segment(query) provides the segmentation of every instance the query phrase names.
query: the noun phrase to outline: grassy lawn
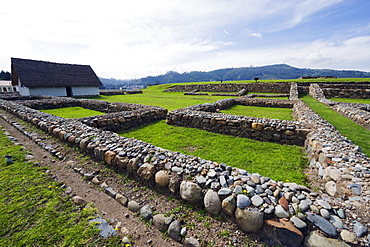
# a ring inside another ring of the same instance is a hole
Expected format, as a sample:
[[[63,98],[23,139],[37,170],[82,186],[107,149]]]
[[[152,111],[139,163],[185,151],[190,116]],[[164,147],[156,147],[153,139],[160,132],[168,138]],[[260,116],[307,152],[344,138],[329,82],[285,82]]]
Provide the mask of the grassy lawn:
[[[310,96],[305,94],[306,95],[300,95],[301,100],[305,102],[309,107],[330,123],[344,136],[345,136],[351,140],[362,149],[363,152],[369,156],[370,156],[370,132],[361,126],[347,118],[339,114],[332,110],[327,106],[317,101]]]
[[[262,107],[248,106],[238,105],[234,105],[228,109],[220,111],[220,112],[228,114],[237,115],[247,116],[251,117],[264,118],[276,119],[285,120],[293,120],[292,113],[292,109],[288,108],[282,108]]]
[[[25,153],[21,151],[19,146],[14,146],[6,137],[2,131],[0,131],[0,157],[8,154],[12,155],[14,160],[14,164],[6,165],[4,158],[0,165],[0,181],[2,181],[0,188],[0,246],[97,246],[108,245],[115,246],[119,245],[120,240],[117,238],[111,238],[107,240],[101,239],[98,234],[98,230],[94,226],[88,224],[88,220],[96,217],[96,209],[92,207],[83,209],[74,205],[70,198],[61,196],[62,191],[61,184],[54,182],[46,172],[47,167],[41,167],[33,165],[33,163],[24,161]]]
[[[258,80],[258,83],[282,83],[286,82],[290,83],[301,82],[334,82],[332,81],[339,82],[349,82],[347,83],[355,82],[359,82],[370,81],[370,78],[344,78],[328,79],[322,78],[324,79],[319,78],[321,79],[285,79],[265,80]],[[170,85],[172,86],[176,85],[197,84],[220,84],[220,81],[206,81],[204,82],[192,82],[180,83],[164,84],[160,86],[166,85]],[[253,80],[238,80],[234,81],[230,80],[231,81],[225,81],[224,79],[223,83],[257,83]]]
[[[358,99],[342,98],[327,98],[330,100],[338,102],[351,103],[355,103],[370,104],[370,99]]]
[[[169,150],[176,151],[186,154],[191,155],[218,162],[248,170],[250,172],[256,172],[274,179],[284,181],[288,180],[303,184],[305,183],[305,177],[303,170],[307,162],[301,148],[296,146],[281,145],[273,143],[261,142],[248,139],[212,133],[198,129],[179,127],[168,125],[162,121],[132,130],[125,131],[120,133],[122,136],[135,138]]]
[[[210,95],[184,95],[184,92],[162,92],[166,89],[176,85],[206,84],[219,84],[219,81],[213,81],[211,82],[198,82],[178,83],[166,84],[151,86],[145,89],[142,89],[143,94],[137,94],[119,95],[90,97],[92,99],[103,100],[109,102],[117,102],[132,103],[148,105],[159,106],[170,110],[174,110],[198,104],[208,103],[212,103],[218,100],[228,98],[233,98],[237,96],[211,96],[212,92],[208,92]],[[314,79],[310,80],[296,79],[287,79],[285,80],[259,80],[258,83],[267,83],[278,82],[276,83],[286,82],[290,83],[297,82],[314,82],[333,81],[333,79],[319,79],[321,80]],[[358,81],[369,81],[370,79],[366,78],[339,78],[334,81],[344,81],[348,83]],[[255,83],[255,80],[241,80],[239,81],[224,81],[224,83]],[[278,97],[278,99],[289,99],[286,97]],[[254,92],[260,94],[262,93],[256,92]]]
[[[40,110],[40,111],[65,118],[80,118],[98,115],[100,115],[107,114],[102,112],[87,109],[80,107],[68,107],[66,108],[51,109],[45,110]]]
[[[172,110],[183,108],[194,105],[206,103],[212,103],[218,100],[228,98],[232,98],[237,96],[211,96],[211,94],[207,95],[184,95],[184,92],[162,92],[173,84],[163,84],[165,85],[152,86],[142,90],[143,94],[114,95],[110,96],[105,96],[103,95],[95,97],[91,97],[91,99],[103,100],[109,102],[119,102],[141,104],[146,105],[159,106],[168,109],[169,111]]]

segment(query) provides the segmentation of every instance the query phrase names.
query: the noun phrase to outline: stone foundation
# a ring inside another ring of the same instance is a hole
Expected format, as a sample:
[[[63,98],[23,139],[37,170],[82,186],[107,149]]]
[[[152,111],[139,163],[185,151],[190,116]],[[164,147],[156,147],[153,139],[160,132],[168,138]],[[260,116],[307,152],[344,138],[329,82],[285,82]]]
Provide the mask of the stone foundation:
[[[309,127],[302,123],[284,120],[257,118],[242,116],[236,116],[217,112],[238,104],[242,105],[253,106],[273,107],[292,108],[294,104],[294,101],[270,99],[254,99],[243,97],[236,99],[227,99],[216,101],[214,104],[208,103],[171,111],[167,114],[166,123],[172,125],[185,127],[196,128],[221,134],[253,139],[266,142],[275,142],[281,144],[298,145],[303,146],[305,140],[305,136],[310,132]]]
[[[370,104],[343,103],[339,102],[332,101],[327,99],[324,92],[318,84],[312,84],[310,87],[310,95],[317,100],[322,103],[328,106],[333,110],[346,117],[359,124],[370,131]]]
[[[103,101],[83,99],[77,99],[61,97],[55,97],[50,99],[22,100],[16,101],[21,104],[34,109],[52,109],[68,107],[81,107],[87,109],[94,110],[107,113],[107,114],[77,119],[80,121],[92,127],[95,127],[100,129],[118,132],[122,130],[137,127],[164,119],[165,119],[167,113],[166,109],[159,107],[135,104],[119,103],[111,103]]]
[[[241,92],[239,91],[244,90],[247,92],[273,93],[289,93],[290,87],[290,83],[272,83],[274,84],[268,83],[224,83],[222,84],[191,84],[179,85],[168,88],[163,92],[189,92],[193,91],[214,92]]]

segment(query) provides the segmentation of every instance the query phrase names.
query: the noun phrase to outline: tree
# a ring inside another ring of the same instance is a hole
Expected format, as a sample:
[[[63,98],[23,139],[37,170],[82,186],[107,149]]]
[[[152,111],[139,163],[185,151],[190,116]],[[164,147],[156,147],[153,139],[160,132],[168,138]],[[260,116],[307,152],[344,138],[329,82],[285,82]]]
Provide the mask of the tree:
[[[0,79],[3,80],[11,80],[11,73],[10,72],[6,72],[2,70],[0,73]]]
[[[257,82],[259,79],[259,77],[254,77],[255,82]]]

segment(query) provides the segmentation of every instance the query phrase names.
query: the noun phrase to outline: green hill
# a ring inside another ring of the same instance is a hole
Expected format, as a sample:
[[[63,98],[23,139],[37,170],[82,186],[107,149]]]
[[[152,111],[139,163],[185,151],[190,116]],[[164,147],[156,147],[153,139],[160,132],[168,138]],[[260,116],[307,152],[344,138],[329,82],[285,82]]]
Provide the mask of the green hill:
[[[316,69],[302,68],[297,68],[284,64],[279,64],[275,65],[271,65],[258,67],[225,68],[207,72],[196,71],[181,73],[170,71],[165,74],[156,76],[150,76],[135,80],[131,80],[129,84],[146,85],[164,84],[171,83],[189,82],[212,81],[217,81],[224,80],[222,81],[235,80],[253,80],[256,76],[261,80],[290,79],[296,79],[305,76],[332,76],[342,78],[370,78],[370,72],[347,70]]]

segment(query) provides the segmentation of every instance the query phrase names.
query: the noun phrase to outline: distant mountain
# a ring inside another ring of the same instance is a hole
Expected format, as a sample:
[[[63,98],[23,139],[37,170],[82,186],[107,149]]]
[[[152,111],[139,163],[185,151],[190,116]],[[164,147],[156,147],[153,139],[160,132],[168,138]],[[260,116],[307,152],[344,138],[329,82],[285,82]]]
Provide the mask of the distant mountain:
[[[106,85],[104,80],[112,80],[109,85],[120,84],[128,86],[133,85],[139,85],[146,86],[151,85],[172,83],[187,82],[210,81],[217,81],[224,80],[222,81],[235,80],[253,80],[256,76],[261,80],[288,79],[296,79],[305,76],[311,76],[315,77],[320,76],[332,76],[340,78],[370,78],[370,72],[347,70],[316,69],[302,68],[297,68],[284,64],[279,64],[275,65],[271,65],[258,67],[225,68],[207,72],[196,71],[181,73],[170,71],[163,75],[153,76],[149,76],[144,78],[131,80],[130,81],[126,80],[125,81],[112,79],[101,79],[103,84]]]
[[[208,81],[217,81],[221,80],[225,81],[232,80],[253,80],[256,76],[261,80],[286,79],[296,79],[303,76],[332,76],[342,78],[370,78],[370,72],[346,70],[316,69],[302,68],[304,69],[297,68],[284,64],[280,64],[276,65],[272,65],[257,67],[226,68],[207,72],[203,72],[197,71],[181,73],[170,71],[163,75],[154,76],[150,76],[136,80],[132,80],[132,83],[144,85],[162,84],[171,83],[187,82]]]

